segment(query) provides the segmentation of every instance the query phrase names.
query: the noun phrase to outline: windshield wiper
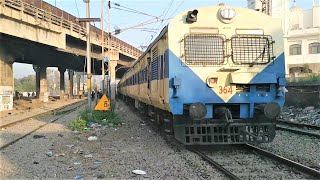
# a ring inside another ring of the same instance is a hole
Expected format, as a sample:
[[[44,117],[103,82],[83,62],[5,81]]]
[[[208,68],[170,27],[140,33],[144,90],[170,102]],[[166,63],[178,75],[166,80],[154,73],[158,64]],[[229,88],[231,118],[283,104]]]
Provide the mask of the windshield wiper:
[[[266,49],[266,48],[268,45],[269,44],[265,44],[263,50],[259,56],[251,63],[250,63],[249,67],[253,67],[256,61],[257,62],[258,61],[261,56],[262,56],[262,62],[264,57],[264,56]]]

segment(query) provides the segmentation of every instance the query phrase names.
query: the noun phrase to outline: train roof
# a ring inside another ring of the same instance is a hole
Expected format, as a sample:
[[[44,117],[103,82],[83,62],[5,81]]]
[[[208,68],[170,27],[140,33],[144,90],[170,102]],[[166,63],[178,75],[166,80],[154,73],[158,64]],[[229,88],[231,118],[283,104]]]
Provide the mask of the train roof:
[[[143,57],[149,52],[154,45],[155,44],[161,39],[168,30],[168,25],[166,25],[161,31],[159,35],[157,37],[148,47],[140,56],[130,67],[124,75],[128,73],[128,71],[134,67],[134,65],[138,63],[141,59]]]

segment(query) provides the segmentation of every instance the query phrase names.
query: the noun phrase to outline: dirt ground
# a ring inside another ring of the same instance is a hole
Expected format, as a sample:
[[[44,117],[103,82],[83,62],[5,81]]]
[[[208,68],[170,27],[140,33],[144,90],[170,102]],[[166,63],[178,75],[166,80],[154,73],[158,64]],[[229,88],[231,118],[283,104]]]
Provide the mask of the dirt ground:
[[[45,103],[38,100],[38,99],[25,97],[19,100],[14,100],[14,103],[13,110],[5,111],[0,112],[0,126],[16,121],[34,116],[42,113],[49,112],[55,109],[80,101],[80,99],[60,100],[55,99],[53,98],[49,98],[49,101]]]
[[[83,178],[88,179],[226,179],[223,175],[196,155],[186,150],[183,146],[168,142],[153,128],[148,125],[128,107],[122,102],[118,102],[116,110],[120,117],[125,123],[120,127],[114,128],[96,127],[86,132],[74,132],[68,129],[67,125],[70,120],[75,118],[78,114],[79,110],[65,116],[52,124],[48,125],[14,144],[2,150],[0,156],[0,179],[79,179]],[[133,170],[142,170],[146,172],[146,175],[138,176],[132,173]],[[95,136],[99,139],[95,141],[88,141],[89,136]],[[12,133],[20,133],[13,130]]]

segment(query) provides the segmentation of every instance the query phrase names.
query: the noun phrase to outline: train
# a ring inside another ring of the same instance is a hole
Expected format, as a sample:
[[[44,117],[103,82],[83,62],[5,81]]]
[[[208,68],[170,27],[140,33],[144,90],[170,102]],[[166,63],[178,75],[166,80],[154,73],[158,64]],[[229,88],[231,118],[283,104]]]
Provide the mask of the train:
[[[167,132],[173,133],[175,138],[186,145],[210,145],[260,143],[269,143],[275,138],[276,119],[279,115],[284,104],[286,91],[284,46],[281,20],[251,9],[221,5],[202,7],[181,13],[172,18],[137,61],[131,66],[121,79],[117,87],[119,96],[132,103],[134,107],[146,113],[157,124]]]

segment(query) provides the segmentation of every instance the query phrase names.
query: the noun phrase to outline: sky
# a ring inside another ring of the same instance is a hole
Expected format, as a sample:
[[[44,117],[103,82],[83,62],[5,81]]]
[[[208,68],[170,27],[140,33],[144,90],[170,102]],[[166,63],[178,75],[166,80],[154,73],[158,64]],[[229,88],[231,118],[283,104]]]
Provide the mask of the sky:
[[[177,14],[187,10],[192,10],[197,7],[213,5],[216,5],[223,2],[227,5],[246,7],[247,5],[247,0],[111,0],[110,21],[111,33],[117,28],[124,30],[116,37],[138,48],[141,46],[149,46],[153,37],[154,39],[161,30],[168,22],[168,20],[158,21],[154,17],[159,17],[163,19],[167,19],[172,17]],[[44,0],[47,2],[78,17],[85,17],[86,9],[85,3],[81,0]],[[13,63],[14,78],[20,78],[35,73],[32,68],[32,65]],[[90,0],[90,10],[91,17],[101,18],[101,0]],[[312,5],[312,0],[297,0],[297,5],[304,9],[311,9]],[[104,29],[107,30],[107,0],[105,0],[104,12],[105,18],[104,25]],[[149,20],[152,20],[148,22],[157,22],[143,26],[139,26],[135,28],[129,28]],[[129,12],[131,8],[132,9],[152,16],[150,16]],[[99,22],[92,25],[94,25],[100,28],[101,26]],[[117,6],[112,3],[118,3],[121,6]],[[117,8],[121,8],[123,10],[115,9]],[[291,0],[291,5],[293,1]]]

